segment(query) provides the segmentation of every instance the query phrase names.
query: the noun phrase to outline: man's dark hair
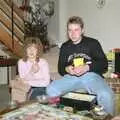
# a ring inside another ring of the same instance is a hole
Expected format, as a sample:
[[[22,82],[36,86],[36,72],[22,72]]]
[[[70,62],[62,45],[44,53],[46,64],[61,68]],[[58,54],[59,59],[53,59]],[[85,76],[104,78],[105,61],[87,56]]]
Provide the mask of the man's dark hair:
[[[84,28],[84,23],[81,17],[75,16],[71,16],[73,17],[70,17],[67,23],[67,27],[68,29],[68,25],[71,24],[79,24],[82,29]]]

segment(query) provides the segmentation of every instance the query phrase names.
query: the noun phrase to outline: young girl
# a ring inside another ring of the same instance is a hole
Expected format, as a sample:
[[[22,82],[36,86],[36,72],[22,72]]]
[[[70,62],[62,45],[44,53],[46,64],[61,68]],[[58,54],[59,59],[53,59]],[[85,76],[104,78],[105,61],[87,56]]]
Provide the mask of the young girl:
[[[28,95],[30,100],[36,99],[36,97],[41,95],[46,94],[46,88],[50,82],[50,79],[49,68],[48,64],[46,60],[42,58],[40,58],[41,54],[39,53],[42,53],[42,46],[39,42],[40,40],[36,38],[35,38],[30,37],[25,40],[25,51],[24,51],[25,53],[23,58],[18,61],[18,71],[20,78],[23,78],[24,80],[24,82],[28,83],[31,87],[31,88]]]

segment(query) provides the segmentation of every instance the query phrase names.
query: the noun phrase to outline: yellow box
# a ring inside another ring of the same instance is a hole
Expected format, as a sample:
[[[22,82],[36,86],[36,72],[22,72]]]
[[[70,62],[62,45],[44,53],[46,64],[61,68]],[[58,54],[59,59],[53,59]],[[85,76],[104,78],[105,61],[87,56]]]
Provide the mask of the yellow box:
[[[84,65],[84,58],[75,58],[73,61],[74,67],[77,67],[81,65]]]

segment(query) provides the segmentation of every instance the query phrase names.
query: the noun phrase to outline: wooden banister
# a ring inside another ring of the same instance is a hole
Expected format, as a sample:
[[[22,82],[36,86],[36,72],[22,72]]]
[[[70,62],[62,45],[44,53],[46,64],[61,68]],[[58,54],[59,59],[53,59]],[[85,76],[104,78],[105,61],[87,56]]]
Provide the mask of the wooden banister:
[[[1,8],[3,12],[4,11],[5,14],[11,19],[12,19],[12,13],[11,15],[12,11],[12,10],[10,6],[8,6],[4,0],[1,0],[0,3],[0,10]],[[21,18],[14,10],[13,12],[13,17],[15,24],[17,24],[22,31],[24,31],[24,22],[23,18]]]
[[[11,4],[10,0],[0,0],[0,41],[8,48],[6,49],[19,57],[22,57],[23,55],[23,50],[24,34],[24,24],[23,13],[20,9],[19,11],[15,5],[13,6],[13,10]]]
[[[4,22],[2,23],[5,24],[7,28],[11,31],[12,31],[12,27],[11,20],[8,16],[7,18],[7,15],[3,13],[3,12],[0,8],[0,21]],[[17,36],[15,37],[19,37],[18,38],[22,43],[24,40],[24,34],[14,23],[14,34]]]
[[[0,40],[4,45],[8,47],[9,50],[18,56],[21,57],[23,56],[23,46],[15,37],[14,40],[14,50],[12,47],[12,39],[11,35],[9,31],[7,33],[6,31],[1,25],[0,28]]]

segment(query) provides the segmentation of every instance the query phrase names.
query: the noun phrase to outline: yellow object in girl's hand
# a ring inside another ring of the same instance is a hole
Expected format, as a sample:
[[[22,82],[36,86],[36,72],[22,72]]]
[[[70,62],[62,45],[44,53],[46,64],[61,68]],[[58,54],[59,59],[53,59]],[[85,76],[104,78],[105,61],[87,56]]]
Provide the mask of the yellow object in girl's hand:
[[[73,61],[74,67],[77,67],[81,65],[84,65],[84,58],[75,58]]]

